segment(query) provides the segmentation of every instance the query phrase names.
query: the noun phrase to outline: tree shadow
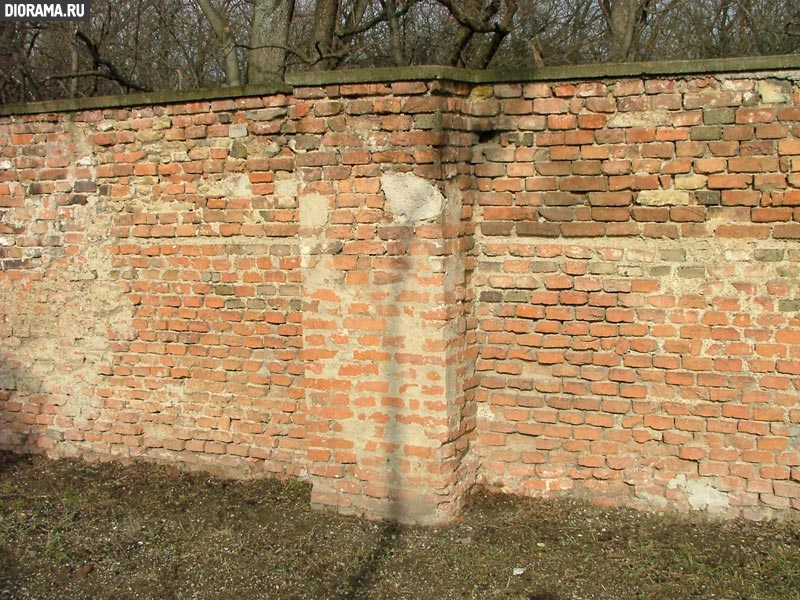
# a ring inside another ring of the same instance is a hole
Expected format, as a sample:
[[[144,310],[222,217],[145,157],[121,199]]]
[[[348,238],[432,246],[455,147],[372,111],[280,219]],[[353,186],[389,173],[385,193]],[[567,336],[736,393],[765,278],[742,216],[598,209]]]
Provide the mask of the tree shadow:
[[[397,522],[387,521],[382,525],[380,536],[373,550],[361,562],[357,570],[347,579],[347,587],[340,600],[356,600],[367,595],[377,582],[380,571],[379,567],[388,560],[394,547],[401,528]]]
[[[18,563],[18,552],[8,546],[4,528],[0,525],[0,600],[12,600],[17,597],[19,572]],[[27,456],[15,453],[9,450],[0,450],[0,476],[13,470],[18,464],[30,461]],[[0,511],[9,499],[4,495],[0,486]]]
[[[21,454],[7,449],[2,449],[0,452],[0,474],[13,470],[18,465],[25,463],[29,463],[30,459],[28,455]]]
[[[36,420],[43,403],[31,401],[42,395],[42,383],[24,374],[24,365],[20,365],[3,354],[0,354],[0,451],[10,453],[36,453],[36,442],[43,428]],[[1,461],[0,469],[6,469],[6,461]]]

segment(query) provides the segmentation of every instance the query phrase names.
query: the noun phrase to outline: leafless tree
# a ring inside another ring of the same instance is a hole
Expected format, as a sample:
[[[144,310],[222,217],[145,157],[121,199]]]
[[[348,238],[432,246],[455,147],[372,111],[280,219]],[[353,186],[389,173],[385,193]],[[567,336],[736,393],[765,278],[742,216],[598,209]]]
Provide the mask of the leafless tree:
[[[697,0],[679,4],[670,12],[659,33],[662,47],[652,53],[654,58],[707,58],[796,53],[800,50],[800,5],[794,0]]]
[[[274,81],[283,80],[286,64],[287,47],[295,6],[295,0],[254,0],[252,25],[250,29],[250,47],[247,63],[247,82]]]
[[[607,25],[609,44],[609,59],[616,62],[628,62],[635,61],[638,57],[642,33],[648,17],[648,13],[655,3],[655,0],[598,0]]]
[[[287,71],[395,65],[440,64],[474,68],[539,66],[596,62],[780,54],[800,52],[800,4],[795,0],[474,0],[92,0],[92,21],[72,23],[0,23],[0,99],[3,103],[142,91],[232,85],[282,80]]]
[[[513,28],[514,18],[518,8],[516,0],[437,0],[444,6],[459,25],[459,29],[450,62],[453,66],[463,66],[473,68],[486,68],[491,62],[500,46]]]

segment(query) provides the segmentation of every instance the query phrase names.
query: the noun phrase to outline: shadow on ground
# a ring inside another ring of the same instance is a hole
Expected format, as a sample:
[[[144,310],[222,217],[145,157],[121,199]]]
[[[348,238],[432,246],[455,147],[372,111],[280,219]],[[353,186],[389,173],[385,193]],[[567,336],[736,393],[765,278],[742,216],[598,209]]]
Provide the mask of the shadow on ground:
[[[322,600],[398,599],[421,600],[596,600],[602,598],[664,600],[715,597],[731,600],[787,600],[800,591],[800,523],[712,522],[702,518],[648,515],[626,510],[606,510],[573,500],[535,501],[476,491],[460,518],[449,526],[424,528],[369,521],[309,509],[310,489],[300,482],[258,481],[233,482],[151,465],[92,464],[10,456],[0,454],[0,599],[29,600],[169,600],[297,600],[311,598]]]

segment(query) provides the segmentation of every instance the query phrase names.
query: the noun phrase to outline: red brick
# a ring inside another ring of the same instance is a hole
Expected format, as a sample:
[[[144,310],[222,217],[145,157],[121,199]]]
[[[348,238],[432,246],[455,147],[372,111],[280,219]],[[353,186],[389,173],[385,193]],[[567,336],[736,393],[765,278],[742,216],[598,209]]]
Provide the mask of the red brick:
[[[720,238],[738,238],[745,239],[749,238],[762,239],[769,237],[770,233],[770,226],[760,225],[723,225],[717,226],[716,233]]]
[[[775,118],[775,111],[771,109],[745,108],[741,108],[736,111],[736,123],[752,124],[753,123],[771,123]]]
[[[187,162],[147,163],[144,152],[131,149],[161,109],[95,111],[94,121],[119,119],[122,126],[89,139],[114,162],[76,166],[58,148],[62,124],[47,120],[49,156],[40,157],[14,144],[33,144],[37,137],[23,132],[47,117],[30,116],[18,122],[5,149],[17,170],[0,170],[0,204],[8,213],[0,229],[0,292],[6,281],[6,304],[30,303],[37,318],[59,318],[55,341],[69,329],[54,295],[37,301],[31,286],[87,299],[90,329],[109,333],[109,359],[98,368],[100,383],[87,382],[107,411],[84,431],[43,398],[25,403],[0,396],[21,426],[58,427],[64,439],[49,445],[56,455],[72,445],[123,454],[173,451],[188,461],[246,470],[261,460],[266,473],[312,476],[315,500],[359,513],[390,497],[385,459],[394,453],[420,460],[418,485],[450,490],[460,457],[471,442],[477,466],[497,484],[522,493],[569,488],[578,478],[590,490],[614,490],[613,480],[626,477],[640,490],[659,490],[679,472],[717,478],[736,510],[792,506],[796,484],[800,457],[790,447],[789,424],[800,423],[800,410],[793,408],[798,359],[792,283],[781,277],[798,258],[788,250],[726,255],[722,264],[706,265],[704,253],[662,254],[700,240],[714,252],[715,240],[800,240],[798,111],[792,106],[741,107],[741,90],[720,90],[714,78],[486,85],[494,98],[467,101],[473,84],[419,81],[296,88],[294,94],[170,105],[169,142],[178,148],[185,137],[224,136],[252,110],[288,106],[288,113],[264,121],[248,120],[248,136],[306,136],[271,158],[232,159],[226,147],[192,147]],[[390,168],[436,182],[455,211],[410,224],[386,212],[381,175]],[[631,206],[635,190],[672,189],[679,174],[708,176],[707,190],[692,190],[687,206]],[[88,193],[111,197],[124,205],[107,237],[66,187],[73,171]],[[107,284],[120,274],[120,300],[134,315],[124,334],[91,311],[96,283]],[[299,196],[315,193],[330,199],[332,210],[316,217],[313,240],[299,226],[296,195],[273,195],[286,177],[297,178]],[[651,109],[670,110],[670,127],[606,127],[613,114]],[[89,239],[108,239],[110,269],[89,280],[69,279],[83,269]],[[502,126],[473,158],[474,131],[463,130],[461,104],[479,120],[496,119]],[[176,415],[158,410],[165,389],[192,408],[197,429],[169,424]],[[390,426],[424,428],[432,444],[395,448],[387,438]],[[702,131],[704,107],[732,106],[738,122]],[[249,192],[206,195],[206,190],[244,172]],[[132,177],[147,178],[154,204],[131,202]],[[444,129],[419,129],[421,112],[441,115]],[[86,342],[70,339],[61,361],[79,360]],[[669,278],[690,285],[692,293],[675,294]],[[147,430],[155,414],[164,433]],[[355,446],[346,431],[366,432]],[[219,123],[224,110],[233,124]]]
[[[790,208],[753,208],[751,215],[754,222],[766,222],[791,221],[793,216],[793,210]]]
[[[599,237],[604,235],[606,230],[604,225],[601,223],[593,223],[589,222],[585,223],[576,222],[574,223],[562,223],[560,227],[562,235],[569,237]]]
[[[707,184],[710,189],[733,189],[731,188],[743,189],[752,185],[752,175],[746,174],[719,174],[716,173],[709,175]]]

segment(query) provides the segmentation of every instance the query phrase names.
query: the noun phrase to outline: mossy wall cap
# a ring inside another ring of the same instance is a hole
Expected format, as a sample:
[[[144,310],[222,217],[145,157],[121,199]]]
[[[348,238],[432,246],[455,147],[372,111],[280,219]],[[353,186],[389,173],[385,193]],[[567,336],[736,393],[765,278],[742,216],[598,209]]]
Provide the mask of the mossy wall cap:
[[[165,91],[0,105],[0,116],[62,112],[168,104],[197,101],[251,97],[280,93],[292,94],[293,88],[313,86],[436,80],[478,84],[591,80],[646,76],[712,75],[729,73],[790,71],[800,69],[800,54],[708,60],[662,61],[593,65],[582,65],[529,69],[473,70],[442,66],[396,67],[305,72],[287,74],[286,83],[276,82],[264,84],[174,91]]]

